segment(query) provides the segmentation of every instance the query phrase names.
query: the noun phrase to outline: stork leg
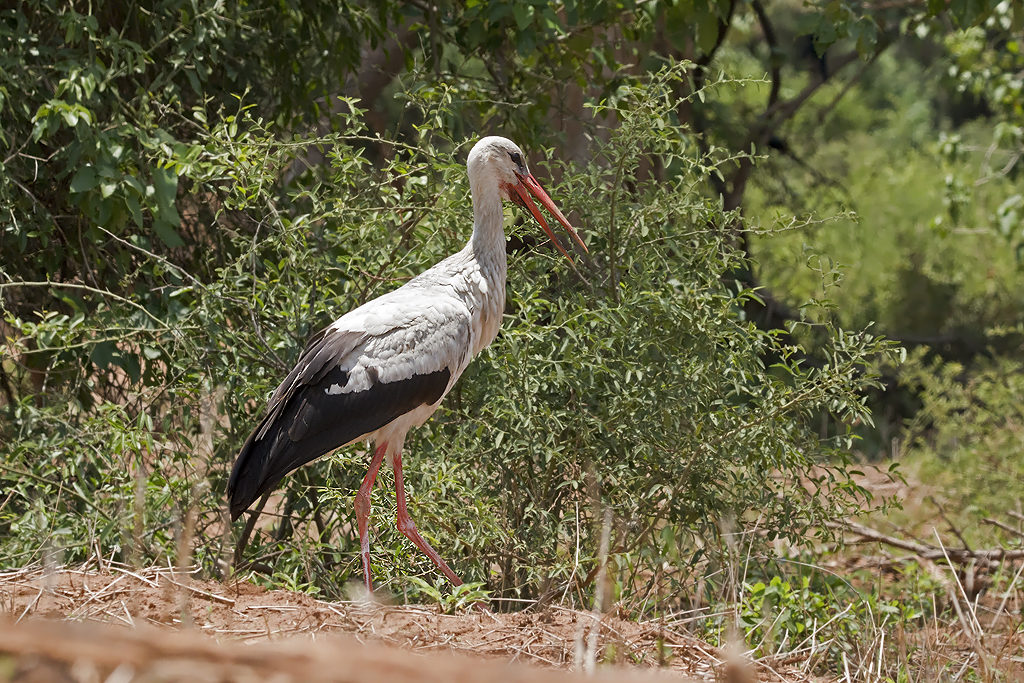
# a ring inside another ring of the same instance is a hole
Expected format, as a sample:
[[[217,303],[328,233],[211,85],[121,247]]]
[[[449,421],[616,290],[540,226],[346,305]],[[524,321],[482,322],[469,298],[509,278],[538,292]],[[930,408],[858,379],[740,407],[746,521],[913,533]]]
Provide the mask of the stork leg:
[[[395,479],[397,518],[397,527],[399,531],[413,542],[422,552],[428,556],[431,560],[455,586],[462,585],[462,581],[450,568],[447,564],[420,534],[417,530],[415,524],[408,514],[401,457],[400,452],[394,454],[393,468]]]
[[[368,520],[371,507],[371,492],[387,450],[387,442],[379,445],[375,451],[368,470],[356,495],[354,504],[361,547],[361,556],[363,572],[366,589],[372,593],[372,582],[370,570]]]

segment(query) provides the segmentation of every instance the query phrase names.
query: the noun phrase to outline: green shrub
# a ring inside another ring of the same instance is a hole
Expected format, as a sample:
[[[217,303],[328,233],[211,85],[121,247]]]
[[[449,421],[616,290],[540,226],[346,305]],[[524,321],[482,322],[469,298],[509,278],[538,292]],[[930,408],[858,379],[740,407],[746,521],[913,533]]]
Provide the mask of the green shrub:
[[[826,533],[822,521],[862,509],[870,496],[853,482],[848,462],[852,423],[869,419],[863,391],[876,383],[868,367],[892,348],[868,333],[817,325],[824,361],[807,364],[803,352],[744,319],[742,306],[757,293],[735,287],[732,272],[748,267],[726,227],[733,219],[697,190],[701,177],[732,161],[715,152],[703,156],[686,129],[675,124],[671,84],[688,72],[684,65],[620,87],[616,100],[595,109],[620,121],[586,166],[541,162],[537,175],[563,179],[550,190],[588,239],[592,254],[573,268],[549,248],[525,248],[512,254],[505,325],[499,339],[471,366],[436,418],[407,441],[409,487],[418,524],[467,580],[484,582],[495,597],[529,598],[591,589],[601,511],[612,510],[612,578],[624,592],[647,585],[666,605],[690,600],[684,586],[697,562],[723,562],[720,525],[731,524],[758,544],[781,538],[797,546]],[[172,552],[174,521],[190,508],[198,513],[194,551],[207,571],[218,572],[226,555],[221,495],[233,454],[262,411],[264,399],[299,353],[304,338],[336,315],[396,285],[463,244],[472,223],[463,166],[452,153],[468,146],[436,135],[396,147],[389,163],[371,168],[358,145],[367,136],[354,113],[335,135],[296,143],[263,126],[242,106],[228,123],[209,127],[168,163],[215,210],[210,227],[195,226],[193,249],[204,250],[206,268],[191,273],[174,262],[189,251],[158,250],[126,240],[109,245],[129,263],[117,292],[76,290],[71,301],[59,284],[44,288],[56,296],[33,318],[5,313],[19,358],[36,358],[50,383],[38,402],[24,401],[3,444],[5,490],[14,492],[2,513],[7,539],[0,549],[6,563],[33,557],[30,549],[61,546],[68,561],[89,556],[98,542],[119,558],[129,554],[113,540],[161,527],[166,533],[135,549],[149,560]],[[274,504],[280,521],[258,532],[242,557],[247,566],[332,597],[359,571],[350,500],[365,467],[360,449],[351,449],[295,473]],[[433,575],[432,567],[393,529],[383,487],[378,488],[373,559],[379,581],[404,589],[404,576]],[[272,184],[301,148],[314,143],[330,149],[330,168],[308,172],[286,189]],[[40,503],[32,477],[45,462],[59,463],[60,471],[42,473],[50,483],[48,507]],[[415,102],[428,120],[445,115],[449,101],[433,95]],[[658,179],[640,170],[653,156],[667,172]],[[218,249],[201,244],[206,231],[218,235]],[[527,245],[536,232],[510,228]],[[135,499],[132,471],[146,483]],[[85,441],[88,432],[101,444],[124,443],[120,450]],[[121,416],[98,429],[107,410]],[[87,520],[105,519],[101,536]]]
[[[1017,510],[1024,495],[1024,424],[1024,363],[1013,357],[980,358],[969,367],[955,362],[945,362],[921,352],[911,355],[901,374],[902,383],[916,391],[923,404],[909,425],[905,459],[921,479],[927,481],[942,499],[957,501],[949,509],[958,516],[971,512],[974,516],[1003,518],[1006,510]],[[962,528],[969,538],[991,533],[993,528],[979,528],[976,523],[965,523]]]
[[[856,653],[864,654],[879,635],[896,625],[905,625],[921,617],[922,611],[895,599],[884,599],[874,592],[861,593],[842,580],[814,581],[807,575],[798,576],[793,582],[775,574],[769,580],[742,584],[740,604],[737,613],[738,623],[755,657],[764,657],[779,653],[803,652],[812,657],[823,657],[830,661],[830,670],[842,670],[844,655],[848,660],[863,661]],[[722,636],[721,620],[711,623],[712,635]]]

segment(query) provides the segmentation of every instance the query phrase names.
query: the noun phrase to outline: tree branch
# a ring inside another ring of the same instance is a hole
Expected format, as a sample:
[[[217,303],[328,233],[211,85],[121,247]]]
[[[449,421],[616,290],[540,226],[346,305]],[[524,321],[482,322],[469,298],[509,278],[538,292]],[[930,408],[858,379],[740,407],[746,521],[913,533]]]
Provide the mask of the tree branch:
[[[1024,533],[1021,529],[1015,528],[1005,523],[995,519],[989,518],[983,518],[981,522],[994,526],[1014,535],[1018,537],[1024,538]]]
[[[850,64],[860,59],[860,54],[855,50],[850,51],[831,62],[831,68],[828,78],[817,79],[808,84],[800,93],[788,100],[777,101],[769,106],[761,116],[762,121],[773,130],[793,116],[806,101],[817,92],[820,88],[831,80],[831,76],[837,73]],[[875,56],[888,47],[888,41],[880,46]]]
[[[724,18],[719,20],[718,25],[718,32],[717,39],[713,47],[706,53],[699,58],[696,62],[699,67],[697,74],[697,78],[703,80],[703,74],[706,67],[712,62],[718,51],[724,42],[729,29],[732,25],[732,20],[736,5],[735,0],[732,0]]]
[[[769,47],[769,63],[772,81],[768,101],[769,108],[776,104],[781,87],[781,67],[778,57],[778,43],[774,28],[760,0],[753,0],[751,6],[757,17],[766,41]]]
[[[9,376],[2,366],[2,362],[0,362],[0,384],[7,398],[9,412],[14,416],[16,402]]]
[[[848,521],[842,522],[828,522],[827,527],[850,532],[867,541],[878,542],[910,552],[920,558],[931,561],[941,561],[947,558],[952,562],[964,564],[974,561],[992,567],[1002,561],[1024,559],[1024,549],[980,549],[974,550],[964,547],[943,549],[939,547],[910,540],[893,537],[866,526]]]

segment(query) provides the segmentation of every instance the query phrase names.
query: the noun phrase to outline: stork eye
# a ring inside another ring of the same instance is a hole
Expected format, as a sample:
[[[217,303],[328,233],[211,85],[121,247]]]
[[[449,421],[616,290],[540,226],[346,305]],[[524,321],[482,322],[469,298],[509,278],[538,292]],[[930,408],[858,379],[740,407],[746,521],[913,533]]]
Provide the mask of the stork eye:
[[[509,155],[511,159],[516,165],[521,167],[523,163],[521,155],[517,152],[510,152]]]

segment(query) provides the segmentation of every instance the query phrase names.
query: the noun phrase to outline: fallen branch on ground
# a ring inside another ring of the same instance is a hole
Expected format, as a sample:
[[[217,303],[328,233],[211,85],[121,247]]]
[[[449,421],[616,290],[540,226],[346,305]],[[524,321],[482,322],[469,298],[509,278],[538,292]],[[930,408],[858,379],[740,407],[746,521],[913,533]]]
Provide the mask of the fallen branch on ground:
[[[828,522],[829,528],[844,530],[854,534],[867,541],[878,542],[910,552],[916,556],[934,562],[946,560],[964,564],[973,562],[992,567],[1003,561],[1024,559],[1024,549],[1012,549],[998,548],[994,549],[946,548],[945,553],[942,548],[927,543],[890,536],[872,528],[853,522]]]

